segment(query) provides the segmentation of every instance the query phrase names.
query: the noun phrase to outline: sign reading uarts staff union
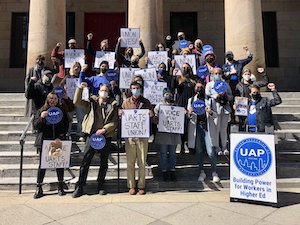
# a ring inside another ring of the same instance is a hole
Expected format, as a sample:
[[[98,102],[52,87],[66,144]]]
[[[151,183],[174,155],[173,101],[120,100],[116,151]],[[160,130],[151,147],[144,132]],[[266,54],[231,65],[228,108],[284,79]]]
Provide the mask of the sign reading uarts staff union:
[[[277,203],[276,169],[276,165],[274,135],[247,133],[240,134],[230,134],[230,197],[239,199],[252,200],[264,202]]]

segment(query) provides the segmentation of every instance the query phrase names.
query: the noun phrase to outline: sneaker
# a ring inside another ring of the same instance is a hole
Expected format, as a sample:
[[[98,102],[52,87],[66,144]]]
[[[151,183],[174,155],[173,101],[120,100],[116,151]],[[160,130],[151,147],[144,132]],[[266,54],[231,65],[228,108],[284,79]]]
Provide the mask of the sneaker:
[[[229,155],[229,150],[225,149],[223,152],[224,155],[227,156]]]
[[[131,195],[135,195],[136,193],[136,192],[135,188],[130,188],[129,191],[130,196]]]
[[[224,154],[222,153],[224,152],[221,151],[217,152],[218,157],[219,156],[222,156]]]
[[[140,188],[139,190],[138,188],[138,194],[141,195],[145,195],[146,194],[145,189]]]
[[[215,183],[221,182],[220,181],[220,179],[217,173],[215,172],[213,172],[212,175],[213,179],[211,180]]]
[[[205,180],[206,176],[205,172],[202,170],[199,176],[198,181],[203,182]]]
[[[107,191],[104,189],[100,189],[98,192],[99,195],[107,195]]]
[[[80,137],[79,140],[79,142],[85,142],[85,138],[84,137]]]

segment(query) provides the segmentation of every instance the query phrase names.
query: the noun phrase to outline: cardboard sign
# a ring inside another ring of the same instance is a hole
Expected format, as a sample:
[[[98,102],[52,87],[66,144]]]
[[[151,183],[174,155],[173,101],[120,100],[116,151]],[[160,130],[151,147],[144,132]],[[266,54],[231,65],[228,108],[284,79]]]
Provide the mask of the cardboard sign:
[[[247,133],[242,134],[236,133],[232,133],[230,136],[230,197],[240,199],[252,200],[264,202],[277,203],[276,169],[276,161],[275,152],[274,135]]]
[[[109,65],[109,69],[114,69],[115,57],[115,52],[101,51],[96,51],[96,54],[94,64],[94,68],[99,68],[100,63],[103,61],[108,61]]]
[[[121,134],[122,138],[149,138],[150,136],[150,121],[149,110],[147,109],[124,109],[122,114],[121,123]]]
[[[43,143],[42,147],[41,160],[41,168],[44,169],[67,168],[70,166],[70,157],[72,141],[60,141],[48,140],[44,140]]]
[[[143,77],[144,81],[157,81],[157,76],[156,69],[154,68],[147,68],[149,69],[145,69],[134,71],[134,75],[141,75]]]
[[[78,85],[78,82],[79,78],[67,78],[66,81],[66,93],[68,97],[72,100],[73,100],[76,89]]]
[[[122,68],[124,67],[120,68],[119,86],[119,88],[124,89],[128,89],[130,88],[130,84],[132,81],[133,76],[135,71],[140,70],[139,68]]]
[[[246,97],[235,97],[235,103],[236,107],[235,111],[235,115],[240,116],[248,116],[248,98]]]
[[[51,124],[55,124],[59,123],[62,119],[63,117],[63,113],[60,108],[56,107],[50,107],[48,110],[48,115],[46,117],[46,121]]]
[[[144,81],[144,89],[143,96],[148,99],[151,103],[152,104],[158,104],[163,98],[163,89],[167,87],[167,83],[165,82],[148,81]]]
[[[174,133],[183,134],[184,132],[185,111],[184,107],[179,107],[173,106],[161,105],[159,111],[159,116],[158,131],[161,132]]]
[[[188,63],[192,68],[193,74],[195,75],[197,74],[196,69],[196,58],[194,54],[189,54],[191,55],[175,55],[174,58],[176,61],[176,65],[175,67],[180,69],[184,63]]]
[[[140,29],[136,28],[122,28],[120,29],[121,43],[121,47],[126,47],[139,48],[140,46],[139,42],[140,36]]]
[[[75,62],[79,62],[82,65],[86,64],[85,63],[85,56],[84,49],[65,49],[64,52],[64,57],[65,65],[64,63],[65,68],[71,68],[72,66]]]
[[[106,144],[106,140],[104,136],[102,135],[98,135],[95,133],[91,135],[89,139],[90,145],[93,149],[98,150],[99,150],[103,149]]]
[[[147,67],[150,68],[155,68],[157,71],[159,67],[160,62],[161,63],[165,63],[165,64],[167,67],[165,68],[168,68],[168,54],[167,51],[149,51],[148,54],[148,62]]]

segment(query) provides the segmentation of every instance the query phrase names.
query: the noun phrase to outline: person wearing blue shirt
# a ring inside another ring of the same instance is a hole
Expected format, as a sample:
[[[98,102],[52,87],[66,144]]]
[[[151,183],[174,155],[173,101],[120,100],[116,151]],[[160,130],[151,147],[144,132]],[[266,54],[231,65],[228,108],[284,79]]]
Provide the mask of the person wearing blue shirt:
[[[85,72],[88,67],[87,65],[84,65],[80,73],[79,79],[79,83],[86,83],[87,85],[90,89],[90,93],[93,95],[99,96],[98,95],[100,87],[102,84],[106,84],[110,86],[110,83],[106,76],[109,68],[109,63],[106,61],[102,61],[99,67],[100,73],[94,76],[88,77],[84,76],[86,75]]]

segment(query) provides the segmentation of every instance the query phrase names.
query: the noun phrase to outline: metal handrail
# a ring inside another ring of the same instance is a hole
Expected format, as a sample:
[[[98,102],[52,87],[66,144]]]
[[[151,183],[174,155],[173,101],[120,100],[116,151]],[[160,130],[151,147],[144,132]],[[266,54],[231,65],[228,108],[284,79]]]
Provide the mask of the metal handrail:
[[[25,140],[27,132],[29,129],[34,119],[34,115],[35,114],[31,115],[30,120],[29,120],[27,125],[23,132],[22,133],[19,139],[19,142],[21,146],[20,164],[20,168],[19,183],[19,194],[21,194],[22,190],[22,183],[23,167],[23,158],[24,148]]]

